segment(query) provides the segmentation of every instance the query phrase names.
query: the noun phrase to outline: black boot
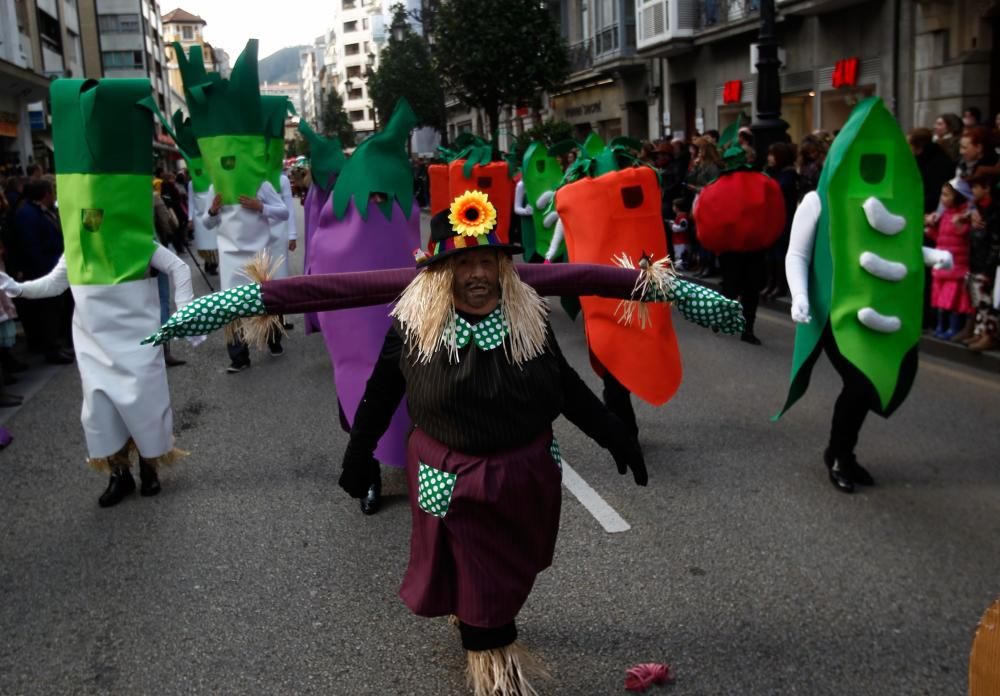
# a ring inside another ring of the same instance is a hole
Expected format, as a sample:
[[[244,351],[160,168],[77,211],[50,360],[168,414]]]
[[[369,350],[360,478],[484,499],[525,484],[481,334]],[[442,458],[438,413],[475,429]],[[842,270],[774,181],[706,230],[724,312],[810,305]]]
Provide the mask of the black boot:
[[[380,476],[375,482],[371,484],[365,497],[360,499],[360,503],[361,511],[366,515],[373,515],[377,513],[380,508],[381,502],[381,479]]]
[[[126,467],[116,468],[112,474],[107,488],[103,494],[99,497],[99,506],[103,508],[114,506],[135,490],[135,482],[130,470]]]
[[[0,363],[5,373],[11,374],[25,371],[29,369],[28,365],[16,359],[9,348],[0,349]]]
[[[852,454],[839,458],[840,463],[847,476],[856,484],[866,486],[871,486],[875,485],[875,481],[868,471],[859,464],[854,454]]]
[[[140,481],[140,495],[146,497],[153,496],[159,493],[161,488],[155,464],[144,458],[140,457],[139,463]]]
[[[846,493],[853,493],[855,488],[855,483],[851,476],[848,468],[845,464],[845,458],[835,456],[829,447],[823,453],[824,462],[827,468],[830,481],[840,491]]]

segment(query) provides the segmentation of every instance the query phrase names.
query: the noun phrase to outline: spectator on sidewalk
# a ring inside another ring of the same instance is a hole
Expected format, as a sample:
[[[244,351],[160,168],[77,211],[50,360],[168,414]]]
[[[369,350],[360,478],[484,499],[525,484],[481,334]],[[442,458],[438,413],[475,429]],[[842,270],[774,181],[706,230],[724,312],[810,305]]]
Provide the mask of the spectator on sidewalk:
[[[945,153],[954,165],[960,158],[960,141],[963,129],[962,119],[954,113],[945,113],[937,118],[933,126],[934,141]]]
[[[785,208],[785,227],[781,236],[767,254],[767,283],[762,294],[765,298],[772,299],[786,295],[788,291],[785,269],[785,257],[787,253],[790,237],[791,225],[799,197],[799,177],[794,165],[795,159],[794,146],[786,143],[773,143],[769,148],[768,152],[766,173],[777,181],[782,191]]]
[[[967,344],[971,350],[978,352],[1000,348],[1000,313],[994,303],[994,288],[1000,256],[1000,205],[992,194],[996,181],[993,176],[982,174],[974,177],[970,182],[971,192],[976,205],[970,217],[969,293],[976,313],[974,335]]]
[[[915,157],[922,177],[924,189],[924,213],[930,213],[938,209],[942,187],[954,176],[955,164],[938,144],[933,141],[933,133],[927,128],[915,128],[909,133],[908,142]]]
[[[998,156],[991,144],[990,131],[984,127],[978,126],[966,130],[961,137],[960,146],[960,159],[958,163],[955,175],[970,180],[979,175],[986,175],[996,178],[1000,173],[1000,167],[998,167]]]
[[[949,251],[953,258],[953,266],[949,269],[934,269],[932,273],[931,294],[931,306],[936,309],[937,319],[934,336],[943,340],[950,340],[960,332],[971,317],[973,310],[965,280],[969,270],[969,214],[967,203],[972,196],[969,184],[962,179],[956,178],[942,186],[940,200],[943,211],[939,216],[927,215],[926,235],[936,248]]]
[[[974,106],[970,106],[965,109],[963,113],[962,120],[963,125],[966,130],[973,128],[980,127],[982,124],[982,114],[980,109]]]
[[[7,248],[9,269],[12,276],[19,280],[34,280],[47,275],[56,265],[63,252],[63,239],[58,218],[55,212],[55,189],[45,178],[34,178],[25,183],[23,201],[14,215],[9,247]],[[15,302],[30,349],[43,353],[50,364],[71,364],[75,358],[65,349],[60,337],[69,305],[67,291],[59,296],[41,299],[18,298]]]
[[[799,177],[799,201],[806,194],[817,189],[826,151],[825,146],[821,138],[814,134],[807,134],[803,139],[799,147],[797,166]]]

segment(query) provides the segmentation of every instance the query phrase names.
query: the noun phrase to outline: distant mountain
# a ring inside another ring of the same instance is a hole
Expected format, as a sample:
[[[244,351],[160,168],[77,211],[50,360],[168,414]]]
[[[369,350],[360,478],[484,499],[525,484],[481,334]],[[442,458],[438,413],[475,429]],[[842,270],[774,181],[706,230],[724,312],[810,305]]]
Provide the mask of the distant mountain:
[[[299,80],[299,53],[308,46],[294,46],[284,48],[260,60],[258,64],[259,79],[261,83],[291,82],[296,84]]]

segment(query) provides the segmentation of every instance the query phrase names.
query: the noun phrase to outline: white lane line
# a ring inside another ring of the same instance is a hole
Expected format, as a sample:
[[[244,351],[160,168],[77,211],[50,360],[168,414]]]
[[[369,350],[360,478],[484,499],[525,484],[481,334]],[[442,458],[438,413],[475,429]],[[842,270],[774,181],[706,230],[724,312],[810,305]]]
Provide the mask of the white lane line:
[[[585,480],[580,477],[564,458],[562,458],[562,472],[563,484],[569,490],[608,533],[616,533],[628,531],[631,527]]]

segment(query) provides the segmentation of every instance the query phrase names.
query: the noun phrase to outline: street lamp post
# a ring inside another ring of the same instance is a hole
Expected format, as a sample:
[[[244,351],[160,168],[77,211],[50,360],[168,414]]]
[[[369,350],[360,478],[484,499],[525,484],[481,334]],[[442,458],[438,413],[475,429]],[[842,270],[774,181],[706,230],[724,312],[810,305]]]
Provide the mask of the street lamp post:
[[[757,69],[758,75],[755,98],[756,102],[756,118],[751,127],[754,137],[754,143],[757,153],[757,162],[765,163],[768,149],[772,143],[785,141],[788,123],[781,119],[781,100],[779,70],[781,64],[778,55],[778,43],[775,32],[775,0],[760,0],[760,22]]]

